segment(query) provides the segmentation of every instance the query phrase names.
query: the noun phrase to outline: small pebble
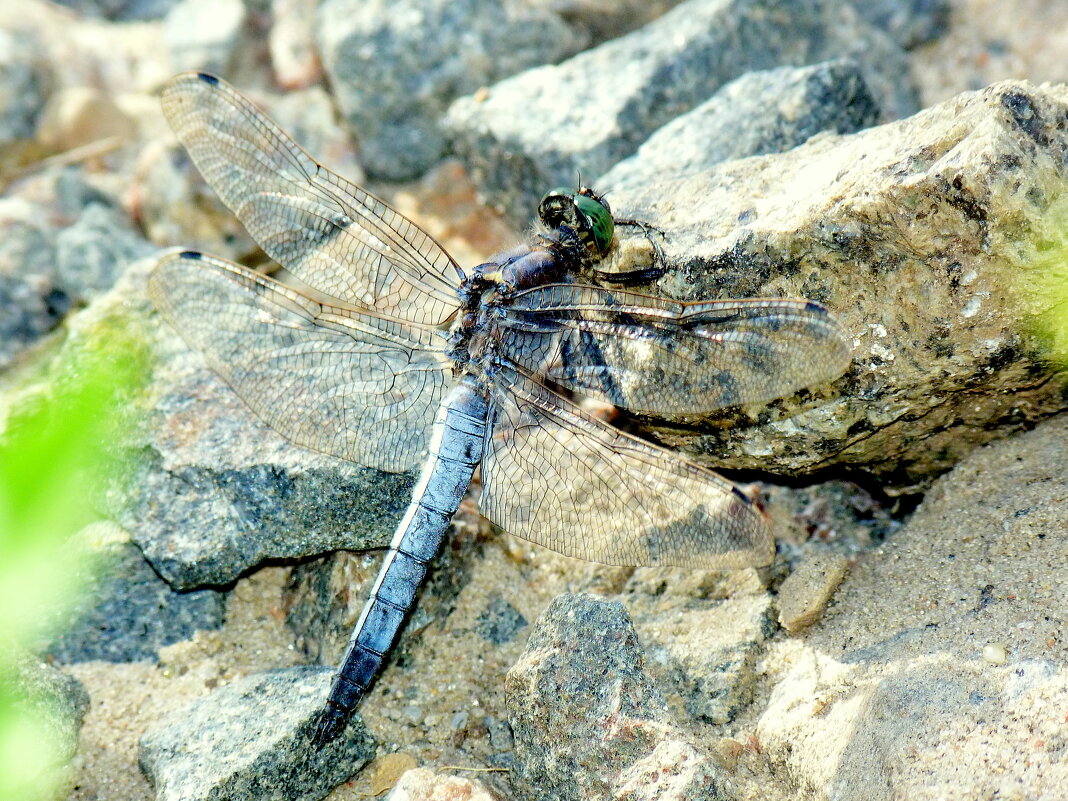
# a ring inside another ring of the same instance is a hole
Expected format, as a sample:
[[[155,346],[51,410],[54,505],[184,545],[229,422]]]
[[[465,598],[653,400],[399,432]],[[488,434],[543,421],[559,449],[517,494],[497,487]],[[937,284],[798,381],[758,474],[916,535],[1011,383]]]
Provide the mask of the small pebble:
[[[1008,660],[1008,653],[1006,648],[1003,644],[997,643],[986,645],[982,652],[982,656],[985,661],[992,665],[1004,665]]]
[[[786,579],[780,587],[778,602],[780,623],[787,632],[794,634],[815,622],[822,614],[838,586],[846,575],[847,563],[842,555],[831,553],[816,553],[804,560]]]

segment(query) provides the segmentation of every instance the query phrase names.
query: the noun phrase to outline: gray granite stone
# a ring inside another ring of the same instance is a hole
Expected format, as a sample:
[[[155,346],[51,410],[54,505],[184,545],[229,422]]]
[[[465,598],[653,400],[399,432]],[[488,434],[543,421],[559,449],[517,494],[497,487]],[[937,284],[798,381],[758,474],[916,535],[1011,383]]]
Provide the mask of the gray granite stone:
[[[360,157],[369,175],[397,180],[417,176],[444,156],[447,142],[438,120],[453,99],[528,68],[559,60],[577,51],[584,42],[553,11],[516,0],[390,0],[325,0],[319,8],[319,39],[323,63],[339,105],[361,145]]]

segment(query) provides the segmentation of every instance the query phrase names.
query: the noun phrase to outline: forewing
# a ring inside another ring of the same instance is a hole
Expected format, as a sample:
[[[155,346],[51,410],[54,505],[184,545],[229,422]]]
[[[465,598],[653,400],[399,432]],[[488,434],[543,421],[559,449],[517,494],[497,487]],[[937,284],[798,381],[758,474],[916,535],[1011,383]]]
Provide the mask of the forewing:
[[[765,402],[837,378],[847,367],[851,359],[849,342],[842,327],[828,310],[813,301],[786,299],[721,300],[685,303],[596,286],[555,284],[530,289],[509,299],[499,323],[502,353],[525,370],[592,397],[636,411],[657,414],[695,414],[734,405]]]
[[[205,178],[269,256],[291,271],[305,284],[329,296],[411,322],[433,325],[444,323],[456,312],[458,273],[455,263],[430,235],[378,198],[321,166],[254,105],[221,79],[201,73],[186,73],[173,78],[161,93],[165,117]]]
[[[563,398],[506,367],[490,373],[492,424],[482,463],[481,513],[509,532],[572,557],[615,565],[661,565],[721,569],[767,564],[773,558],[773,540],[759,511],[729,482],[713,472],[617,430],[588,415]]]
[[[192,251],[164,256],[149,277],[147,292],[162,315],[261,418],[282,435],[300,445],[381,470],[399,473],[416,465],[425,453],[436,409],[450,385],[449,364],[442,354],[436,333],[359,310],[324,305],[245,267]]]

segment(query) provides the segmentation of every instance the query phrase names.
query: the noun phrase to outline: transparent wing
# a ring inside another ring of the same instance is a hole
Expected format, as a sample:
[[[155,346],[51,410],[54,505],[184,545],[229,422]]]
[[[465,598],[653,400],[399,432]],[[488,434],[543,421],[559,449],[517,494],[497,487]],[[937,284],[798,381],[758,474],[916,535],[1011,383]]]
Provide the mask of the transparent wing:
[[[556,284],[529,289],[508,299],[498,324],[503,354],[533,375],[543,376],[563,386],[628,409],[657,414],[694,414],[738,404],[765,402],[836,378],[849,366],[851,347],[841,326],[828,310],[813,301],[786,299],[721,300],[687,303],[595,286]]]
[[[715,473],[615,429],[585,413],[560,396],[507,367],[489,373],[493,421],[482,463],[481,513],[511,533],[564,554],[586,560],[617,565],[665,565],[721,569],[767,564],[774,554],[773,541],[761,515],[735,486]]]
[[[360,310],[323,305],[282,284],[239,265],[188,250],[163,257],[148,279],[148,293],[160,313],[262,419],[285,437],[303,446],[389,472],[402,472],[416,465],[424,455],[437,406],[450,387],[451,365],[440,352],[440,339],[434,332]]]
[[[429,234],[376,197],[321,166],[257,108],[224,81],[203,73],[185,73],[170,80],[161,96],[165,116],[201,173],[267,254],[309,286],[329,296],[401,319],[428,325],[440,325],[456,313],[458,275],[454,261]]]

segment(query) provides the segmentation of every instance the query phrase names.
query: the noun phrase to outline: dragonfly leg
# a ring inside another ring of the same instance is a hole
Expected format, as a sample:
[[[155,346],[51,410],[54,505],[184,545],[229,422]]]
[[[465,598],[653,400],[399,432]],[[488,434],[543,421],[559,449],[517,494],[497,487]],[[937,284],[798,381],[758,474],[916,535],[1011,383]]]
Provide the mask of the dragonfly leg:
[[[627,226],[639,228],[654,250],[654,263],[652,267],[622,272],[607,272],[594,270],[594,274],[599,280],[609,283],[624,286],[647,283],[655,280],[663,275],[666,262],[666,257],[659,242],[650,232],[655,232],[662,238],[666,238],[665,232],[658,227],[637,219],[618,219],[614,221],[616,226]]]

